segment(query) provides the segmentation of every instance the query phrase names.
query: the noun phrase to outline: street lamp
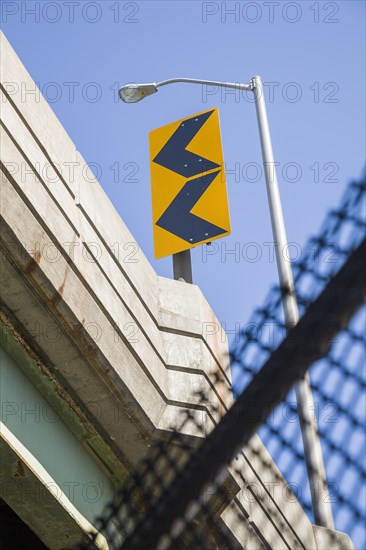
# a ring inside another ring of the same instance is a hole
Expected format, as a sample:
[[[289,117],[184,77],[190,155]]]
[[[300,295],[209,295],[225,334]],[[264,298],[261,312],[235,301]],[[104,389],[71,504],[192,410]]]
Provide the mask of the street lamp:
[[[143,99],[147,96],[157,92],[159,87],[154,83],[149,84],[129,84],[122,87],[119,91],[119,95],[122,100],[127,103],[134,103],[139,101]]]
[[[287,240],[273,152],[261,77],[255,75],[249,84],[231,83],[183,78],[169,79],[158,83],[138,84],[128,84],[119,89],[119,96],[125,103],[135,103],[157,92],[159,88],[165,85],[176,83],[190,83],[204,85],[210,85],[252,92],[254,96],[262,153],[273,236],[275,244],[277,268],[280,283],[285,320],[287,329],[293,327],[299,321],[299,315],[291,264],[283,256],[283,251],[287,246]],[[320,441],[316,422],[313,418],[312,414],[315,410],[309,375],[307,375],[295,385],[297,405],[302,435],[306,465],[309,479],[314,517],[316,524],[334,530],[334,524],[332,510],[327,488],[326,477]],[[176,255],[175,278],[182,271],[186,273],[187,278],[191,277],[190,257],[189,250],[173,255],[173,264]],[[189,258],[189,268],[186,263]]]

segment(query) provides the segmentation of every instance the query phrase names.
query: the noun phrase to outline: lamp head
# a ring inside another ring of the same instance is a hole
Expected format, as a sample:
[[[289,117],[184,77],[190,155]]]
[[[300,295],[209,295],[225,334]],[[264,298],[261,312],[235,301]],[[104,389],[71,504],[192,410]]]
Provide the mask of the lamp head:
[[[122,87],[119,91],[119,96],[124,102],[129,103],[134,103],[139,101],[143,99],[147,96],[157,92],[158,89],[155,83],[150,83],[146,84],[127,84]]]

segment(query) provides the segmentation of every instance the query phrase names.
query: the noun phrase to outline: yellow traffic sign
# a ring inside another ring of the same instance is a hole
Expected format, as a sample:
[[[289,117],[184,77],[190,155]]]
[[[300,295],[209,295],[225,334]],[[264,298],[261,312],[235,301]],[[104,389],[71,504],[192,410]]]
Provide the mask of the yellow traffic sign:
[[[218,109],[214,108],[180,120],[157,129],[150,132],[150,156],[154,249],[155,258],[159,258],[186,250],[229,234],[230,230],[230,223],[220,130]]]

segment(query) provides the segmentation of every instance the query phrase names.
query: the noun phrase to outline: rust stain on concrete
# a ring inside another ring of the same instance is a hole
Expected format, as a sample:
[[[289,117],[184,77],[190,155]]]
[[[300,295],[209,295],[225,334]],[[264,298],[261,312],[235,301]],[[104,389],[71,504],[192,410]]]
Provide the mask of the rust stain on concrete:
[[[64,290],[67,277],[68,273],[70,269],[70,260],[74,261],[73,254],[74,249],[74,245],[77,244],[78,238],[77,234],[74,234],[73,240],[72,241],[72,245],[70,249],[72,253],[69,260],[67,260],[67,263],[66,267],[63,281],[58,290],[60,297],[63,295]]]
[[[41,251],[38,249],[32,254],[28,263],[25,269],[26,273],[30,273],[34,271],[36,267],[40,264],[41,258]]]
[[[33,253],[33,257],[36,263],[39,264],[41,259],[41,254],[40,250],[36,250],[34,254]]]
[[[14,477],[25,477],[26,473],[25,475],[24,467],[21,461],[19,460],[17,460],[14,471]]]

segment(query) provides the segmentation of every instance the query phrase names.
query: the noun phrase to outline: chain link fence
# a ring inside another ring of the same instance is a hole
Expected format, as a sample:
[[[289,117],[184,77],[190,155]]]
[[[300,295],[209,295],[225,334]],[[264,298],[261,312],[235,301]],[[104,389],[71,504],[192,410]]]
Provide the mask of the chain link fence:
[[[365,345],[366,307],[360,303],[360,307],[346,328],[333,338],[329,353],[311,366],[310,374],[315,404],[314,416],[317,420],[321,441],[336,529],[349,533],[357,549],[366,549],[366,470],[366,458]],[[365,180],[349,184],[339,208],[329,211],[318,235],[310,239],[300,260],[293,265],[298,304],[302,315],[365,236]],[[302,441],[294,391],[291,391],[284,402],[273,412],[259,431],[259,435],[312,521],[311,494],[306,473]],[[285,334],[279,288],[274,288],[270,293],[263,307],[257,309],[243,331],[236,337],[231,350],[233,378],[236,382],[236,392],[240,393],[247,383],[260,368],[264,359],[279,345]]]
[[[316,404],[313,413],[318,423],[329,487],[328,496],[332,503],[336,529],[349,533],[357,550],[365,550],[366,488],[365,477],[365,375],[364,360],[365,326],[364,284],[365,234],[365,180],[349,184],[339,207],[328,214],[318,235],[309,241],[301,258],[293,267],[301,320],[287,335],[281,303],[281,289],[273,287],[262,307],[257,309],[250,320],[232,342],[230,354],[236,401],[210,433],[192,411],[186,411],[179,424],[152,446],[151,453],[138,470],[130,472],[130,478],[100,519],[98,527],[112,549],[176,549],[193,547],[206,549],[273,548],[270,530],[275,521],[282,547],[305,548],[296,531],[296,521],[301,522],[301,514],[293,514],[291,527],[281,511],[273,506],[274,501],[267,486],[262,502],[268,509],[268,520],[253,521],[248,511],[250,505],[239,498],[238,487],[254,490],[248,477],[248,466],[255,463],[262,472],[270,471],[273,485],[286,483],[287,501],[299,501],[313,522],[311,500],[293,386],[309,370]],[[252,437],[257,431],[270,454],[266,454]],[[93,548],[96,539],[92,537],[81,548]],[[182,435],[189,431],[202,436],[192,438]],[[199,397],[203,405],[208,400],[203,392]],[[253,495],[253,502],[260,502],[258,495]],[[281,530],[288,532],[282,540]]]

